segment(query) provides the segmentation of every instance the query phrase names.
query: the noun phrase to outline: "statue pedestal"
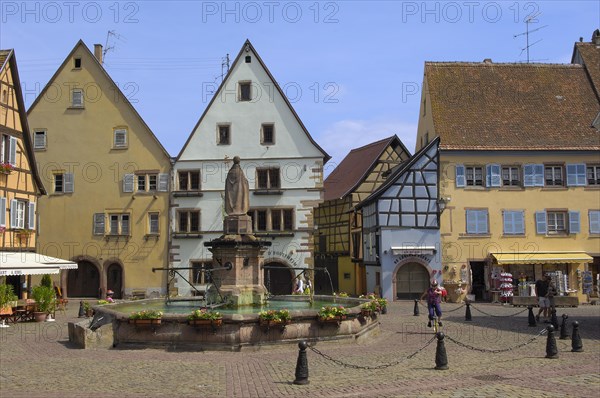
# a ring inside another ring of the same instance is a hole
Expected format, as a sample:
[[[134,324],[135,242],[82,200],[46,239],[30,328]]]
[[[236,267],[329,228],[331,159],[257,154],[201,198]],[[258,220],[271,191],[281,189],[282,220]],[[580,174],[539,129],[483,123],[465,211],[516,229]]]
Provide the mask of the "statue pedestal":
[[[252,220],[250,216],[246,215],[230,215],[225,217],[224,224],[224,231],[225,235],[243,235],[252,234]]]

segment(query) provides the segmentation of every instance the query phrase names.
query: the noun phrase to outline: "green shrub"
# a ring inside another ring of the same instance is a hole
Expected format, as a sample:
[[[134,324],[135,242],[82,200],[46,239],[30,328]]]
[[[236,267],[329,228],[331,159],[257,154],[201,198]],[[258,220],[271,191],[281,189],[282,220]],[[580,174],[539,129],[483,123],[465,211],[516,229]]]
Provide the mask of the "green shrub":
[[[47,313],[54,309],[55,301],[56,298],[54,289],[50,287],[46,286],[37,286],[32,289],[32,296],[36,303],[37,311]]]
[[[9,302],[15,301],[19,298],[14,294],[14,289],[12,285],[8,284],[0,284],[0,308],[7,306]]]
[[[49,274],[44,274],[41,280],[40,286],[45,286],[51,288],[52,288],[52,280]]]

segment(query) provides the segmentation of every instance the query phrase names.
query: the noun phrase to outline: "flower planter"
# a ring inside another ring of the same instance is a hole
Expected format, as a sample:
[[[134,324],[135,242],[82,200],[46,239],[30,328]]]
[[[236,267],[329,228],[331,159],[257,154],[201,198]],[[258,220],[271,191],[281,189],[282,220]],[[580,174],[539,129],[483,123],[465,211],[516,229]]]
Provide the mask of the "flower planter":
[[[361,309],[361,316],[364,317],[371,317],[373,312],[372,310],[368,309]]]
[[[223,323],[223,319],[221,318],[219,319],[196,319],[188,320],[188,325],[189,325],[199,330],[205,329],[207,328],[211,328],[213,333],[216,333],[217,329],[221,327]]]
[[[342,321],[347,319],[347,315],[341,315],[343,316],[338,316],[330,318],[328,318],[318,317],[318,321],[321,326],[328,325],[335,325],[339,326]]]
[[[45,312],[40,312],[34,311],[33,316],[35,321],[38,322],[42,322],[46,321],[47,315],[47,313]]]
[[[281,330],[285,329],[286,326],[291,323],[291,320],[266,320],[260,319],[259,322],[260,327],[266,330],[267,331],[271,328],[280,328]]]
[[[161,319],[128,319],[129,323],[135,325],[135,326],[144,327],[157,326],[161,324]]]

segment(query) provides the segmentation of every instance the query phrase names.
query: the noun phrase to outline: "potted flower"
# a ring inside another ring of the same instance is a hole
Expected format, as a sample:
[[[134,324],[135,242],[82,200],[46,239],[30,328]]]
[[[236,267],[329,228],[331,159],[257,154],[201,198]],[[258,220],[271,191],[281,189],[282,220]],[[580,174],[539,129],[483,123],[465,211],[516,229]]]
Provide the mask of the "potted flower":
[[[280,326],[284,328],[287,324],[291,323],[291,316],[289,310],[285,309],[279,310],[271,310],[261,311],[259,314],[259,324],[266,327],[267,329],[273,326]]]
[[[37,286],[32,289],[32,297],[35,301],[36,305],[36,309],[34,312],[34,317],[36,322],[40,322],[45,321],[47,316],[54,308],[56,298],[54,289],[47,286]]]
[[[346,319],[348,312],[349,311],[342,306],[323,306],[319,311],[317,315],[319,322],[324,323],[338,323]]]
[[[189,325],[194,326],[212,326],[213,328],[222,326],[222,314],[217,311],[207,311],[205,308],[192,311],[190,315],[188,315],[187,319]]]
[[[94,311],[92,308],[90,303],[86,301],[83,301],[83,310],[84,308],[85,317],[91,317],[94,315]]]
[[[141,310],[143,311],[133,312],[129,317],[129,323],[137,325],[161,325],[161,319],[163,314],[161,311],[153,310]]]
[[[382,314],[386,314],[387,312],[387,306],[388,302],[386,298],[378,298],[374,300],[377,302],[378,311],[382,313]]]
[[[6,162],[2,162],[1,164],[0,162],[0,173],[3,174],[11,174],[14,168],[11,164]]]
[[[378,304],[376,300],[371,300],[370,302],[364,303],[360,306],[361,310],[361,316],[365,317],[369,317],[373,314],[375,314],[378,310]]]

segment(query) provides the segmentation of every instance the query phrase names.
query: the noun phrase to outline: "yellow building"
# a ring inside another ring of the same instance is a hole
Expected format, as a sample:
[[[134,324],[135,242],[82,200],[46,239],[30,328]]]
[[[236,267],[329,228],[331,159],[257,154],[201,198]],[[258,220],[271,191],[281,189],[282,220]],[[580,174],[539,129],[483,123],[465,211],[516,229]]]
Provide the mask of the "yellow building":
[[[334,291],[357,295],[366,293],[367,279],[372,279],[371,285],[381,287],[381,276],[380,265],[374,268],[373,275],[367,275],[362,254],[362,222],[360,212],[355,210],[355,206],[367,197],[383,183],[393,168],[409,158],[410,154],[396,135],[352,150],[324,181],[324,202],[315,209],[315,222],[317,226],[315,256],[315,267],[327,267],[331,282],[327,274],[315,273],[315,292],[320,293],[330,293],[332,284]]]
[[[443,277],[446,287],[455,290],[460,298],[470,292],[477,298],[529,303],[533,302],[531,284],[549,272],[563,296],[586,301],[595,290],[589,283],[597,278],[600,251],[600,140],[599,132],[600,34],[596,30],[592,43],[576,43],[572,64],[497,64],[488,59],[481,63],[453,62],[426,62],[417,141],[417,150],[435,137],[440,136],[440,198],[445,207],[441,219]]]
[[[60,280],[64,293],[72,297],[103,297],[107,290],[113,290],[115,298],[133,295],[153,295],[166,293],[165,274],[151,271],[152,267],[167,267],[169,182],[171,165],[169,155],[131,104],[102,66],[102,46],[96,44],[93,55],[83,42],[79,41],[28,110],[32,141],[42,180],[48,190],[48,196],[40,200],[39,252],[52,256],[67,258],[78,263],[80,269],[64,272]]]

